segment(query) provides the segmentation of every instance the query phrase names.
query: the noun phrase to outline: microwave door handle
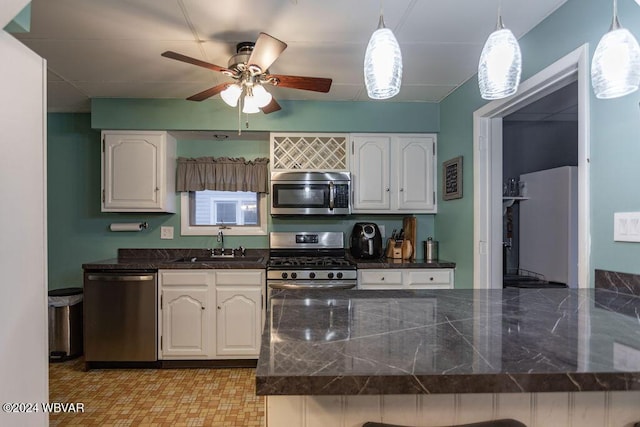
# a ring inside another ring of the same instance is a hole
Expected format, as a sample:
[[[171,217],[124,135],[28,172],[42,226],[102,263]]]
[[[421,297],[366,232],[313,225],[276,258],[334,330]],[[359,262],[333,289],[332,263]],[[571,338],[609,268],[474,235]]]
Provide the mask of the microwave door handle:
[[[333,182],[331,180],[329,183],[329,209],[332,210],[334,209],[335,205],[335,186]]]

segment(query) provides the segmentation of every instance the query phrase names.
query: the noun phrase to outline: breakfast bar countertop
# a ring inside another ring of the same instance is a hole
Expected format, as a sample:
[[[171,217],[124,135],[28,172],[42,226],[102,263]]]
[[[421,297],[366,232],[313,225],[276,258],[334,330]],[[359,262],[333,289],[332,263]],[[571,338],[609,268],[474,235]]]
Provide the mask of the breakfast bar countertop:
[[[256,374],[257,395],[353,395],[586,391],[640,390],[640,297],[607,290],[531,289],[394,291],[282,291],[274,294],[268,302],[268,312]]]

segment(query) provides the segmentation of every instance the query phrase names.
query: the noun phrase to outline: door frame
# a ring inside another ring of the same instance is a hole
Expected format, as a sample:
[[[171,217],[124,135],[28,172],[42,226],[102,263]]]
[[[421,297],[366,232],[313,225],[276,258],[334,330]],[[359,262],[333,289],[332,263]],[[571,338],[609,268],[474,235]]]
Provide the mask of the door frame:
[[[590,287],[590,182],[589,178],[590,134],[590,113],[589,109],[590,91],[589,66],[589,45],[585,44],[550,65],[521,84],[517,93],[513,97],[492,101],[473,112],[474,176],[474,288],[479,289],[502,288],[502,118],[519,109],[574,81],[578,81],[578,287],[583,288]]]

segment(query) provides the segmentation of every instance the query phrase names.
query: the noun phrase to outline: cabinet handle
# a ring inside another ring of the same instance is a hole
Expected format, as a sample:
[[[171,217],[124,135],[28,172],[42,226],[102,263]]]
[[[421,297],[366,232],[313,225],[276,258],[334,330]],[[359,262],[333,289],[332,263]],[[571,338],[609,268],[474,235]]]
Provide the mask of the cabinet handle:
[[[221,307],[221,306],[217,306],[217,307],[220,311]]]
[[[386,192],[390,192],[390,188],[386,188],[385,190]]]
[[[384,281],[385,280],[384,275],[381,279],[381,281]]]
[[[405,190],[402,188],[400,188],[400,192],[403,192]]]
[[[155,189],[156,192],[160,190],[157,186]]]
[[[434,279],[434,277],[430,277],[430,279],[428,280],[433,281]]]
[[[201,310],[205,310],[205,307],[203,306],[202,305]]]

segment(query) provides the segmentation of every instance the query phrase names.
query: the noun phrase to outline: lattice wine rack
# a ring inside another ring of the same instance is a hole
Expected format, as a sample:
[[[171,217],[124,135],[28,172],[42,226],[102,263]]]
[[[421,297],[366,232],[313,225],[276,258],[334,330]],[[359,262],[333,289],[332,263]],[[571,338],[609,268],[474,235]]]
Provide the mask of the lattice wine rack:
[[[349,169],[348,134],[271,134],[271,171],[300,170],[345,171]]]

